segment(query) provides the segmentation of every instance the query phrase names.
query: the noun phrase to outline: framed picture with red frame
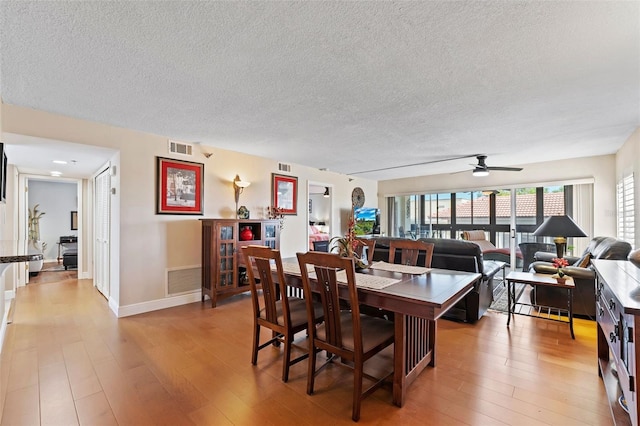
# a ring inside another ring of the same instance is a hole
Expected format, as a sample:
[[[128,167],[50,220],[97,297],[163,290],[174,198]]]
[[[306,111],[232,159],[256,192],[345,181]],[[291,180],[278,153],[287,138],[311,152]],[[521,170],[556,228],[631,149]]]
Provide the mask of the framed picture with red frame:
[[[157,214],[172,214],[203,215],[203,192],[204,164],[166,158],[157,157],[157,178],[156,182],[157,194]]]
[[[290,215],[297,215],[297,191],[298,181],[297,177],[281,175],[273,173],[272,176],[272,206],[279,209],[279,214]]]

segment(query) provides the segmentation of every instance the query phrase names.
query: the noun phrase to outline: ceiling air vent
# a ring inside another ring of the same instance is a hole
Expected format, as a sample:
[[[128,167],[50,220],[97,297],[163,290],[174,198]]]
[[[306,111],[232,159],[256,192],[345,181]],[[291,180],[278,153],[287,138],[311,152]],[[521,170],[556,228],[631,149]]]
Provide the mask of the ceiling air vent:
[[[279,171],[288,172],[292,171],[291,170],[291,165],[282,163],[279,163],[278,167],[279,169]]]
[[[173,153],[185,155],[193,155],[193,145],[181,142],[170,140],[168,140],[168,149],[170,153]]]

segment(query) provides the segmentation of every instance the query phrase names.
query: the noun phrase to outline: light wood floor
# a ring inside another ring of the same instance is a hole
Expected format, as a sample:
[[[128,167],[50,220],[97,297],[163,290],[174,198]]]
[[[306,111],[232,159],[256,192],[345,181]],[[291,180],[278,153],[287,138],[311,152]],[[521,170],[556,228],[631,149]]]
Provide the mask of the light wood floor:
[[[221,301],[216,309],[197,303],[117,320],[107,306],[107,301],[92,287],[92,281],[69,279],[58,282],[32,283],[17,292],[12,322],[9,326],[1,359],[0,380],[2,425],[280,425],[351,424],[351,371],[335,366],[323,371],[316,382],[316,394],[306,395],[306,361],[293,366],[288,383],[281,383],[281,350],[271,347],[260,352],[257,367],[250,364],[251,333],[250,298],[244,294]],[[507,330],[505,314],[490,312],[473,326],[444,320],[438,322],[438,367],[426,369],[410,387],[405,407],[392,406],[390,389],[381,388],[363,402],[360,424],[445,425],[612,425],[605,394],[596,370],[595,322],[580,320],[575,323],[576,340],[571,339],[566,325],[518,316]],[[387,366],[392,357],[388,352],[374,362]]]

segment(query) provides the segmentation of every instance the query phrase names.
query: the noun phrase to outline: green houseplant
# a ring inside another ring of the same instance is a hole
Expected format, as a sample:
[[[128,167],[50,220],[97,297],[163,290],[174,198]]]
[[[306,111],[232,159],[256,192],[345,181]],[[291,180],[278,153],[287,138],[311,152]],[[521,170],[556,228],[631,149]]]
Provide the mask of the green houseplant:
[[[348,233],[344,236],[339,236],[331,238],[330,243],[332,246],[331,251],[337,253],[343,257],[350,257],[354,258],[356,269],[363,269],[368,266],[358,253],[362,251],[362,247],[363,243],[357,239],[355,229],[355,222],[352,214],[349,221]]]

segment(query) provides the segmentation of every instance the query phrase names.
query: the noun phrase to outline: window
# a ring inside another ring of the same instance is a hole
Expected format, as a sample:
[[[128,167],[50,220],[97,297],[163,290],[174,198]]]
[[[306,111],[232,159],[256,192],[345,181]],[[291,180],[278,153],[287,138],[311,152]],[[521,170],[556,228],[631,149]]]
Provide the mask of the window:
[[[618,212],[617,223],[617,234],[618,238],[628,242],[633,245],[635,244],[634,203],[634,181],[633,174],[629,174],[617,183],[617,208]]]
[[[574,198],[575,188],[585,186],[580,192],[592,194],[592,183],[584,185],[558,185],[523,187],[510,189],[474,190],[451,193],[416,194],[388,197],[389,215],[386,219],[390,235],[411,238],[423,237],[444,238],[459,238],[464,230],[482,230],[487,233],[487,237],[497,248],[506,248],[522,242],[552,242],[551,237],[536,237],[532,234],[548,216],[568,214],[575,219],[589,235],[593,206],[591,197]],[[569,245],[576,249],[581,244],[581,240],[571,240]],[[511,223],[513,216],[516,229],[512,236]],[[511,211],[513,201],[515,210]]]

